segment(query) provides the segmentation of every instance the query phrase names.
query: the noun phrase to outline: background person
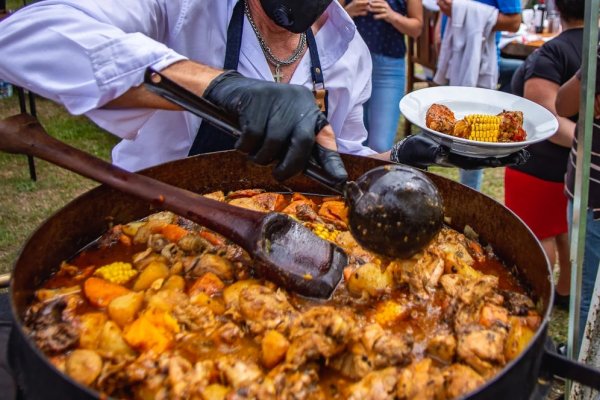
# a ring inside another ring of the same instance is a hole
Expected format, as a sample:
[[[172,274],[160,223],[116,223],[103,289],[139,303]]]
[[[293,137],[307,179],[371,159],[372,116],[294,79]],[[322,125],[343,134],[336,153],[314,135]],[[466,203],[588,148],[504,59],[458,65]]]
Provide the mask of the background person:
[[[555,301],[557,306],[568,307],[568,298],[570,286],[570,248],[567,223],[567,199],[564,193],[564,177],[567,170],[567,163],[574,134],[577,115],[566,118],[559,116],[555,108],[555,102],[559,88],[575,74],[581,63],[581,52],[583,37],[584,0],[556,0],[556,7],[560,12],[563,29],[562,33],[531,54],[513,77],[513,93],[533,101],[545,107],[557,117],[559,124],[557,132],[547,140],[530,145],[527,149],[532,155],[527,164],[505,168],[505,204],[524,220],[541,242],[552,265],[558,263],[560,270],[559,278],[556,286]]]
[[[594,125],[593,129],[588,200],[588,210],[581,210],[581,216],[586,218],[585,248],[582,266],[582,288],[580,310],[580,335],[583,335],[598,273],[600,258],[600,131],[598,127],[600,123],[600,48],[599,46],[596,74],[595,100],[594,107]],[[557,93],[555,106],[558,114],[563,117],[572,117],[578,113],[581,87],[581,70],[578,70],[574,77],[561,86]],[[572,226],[573,218],[573,202],[578,146],[577,135],[575,131],[569,156],[565,181],[565,192],[568,197],[568,218],[569,226]]]
[[[353,19],[360,34],[366,43],[371,54],[373,67],[372,76],[372,89],[371,96],[365,105],[365,123],[369,133],[367,142],[368,146],[378,152],[388,151],[392,146],[396,137],[398,124],[400,116],[399,103],[405,92],[405,67],[406,43],[404,34],[417,39],[421,32],[423,21],[422,4],[420,0],[340,0],[348,13]]]

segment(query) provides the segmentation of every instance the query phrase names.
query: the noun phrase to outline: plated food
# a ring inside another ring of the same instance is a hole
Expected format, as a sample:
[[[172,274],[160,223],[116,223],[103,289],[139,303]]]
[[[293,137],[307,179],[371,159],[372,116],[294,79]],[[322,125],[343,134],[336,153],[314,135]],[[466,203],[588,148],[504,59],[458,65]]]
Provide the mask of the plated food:
[[[526,140],[527,135],[523,127],[523,113],[520,111],[503,111],[497,115],[485,114],[468,114],[463,119],[457,120],[452,110],[445,105],[433,103],[428,109],[426,115],[426,126],[436,131],[461,138],[478,141],[487,142],[521,142]]]
[[[104,394],[119,398],[228,399],[274,399],[455,398],[464,395],[495,375],[524,349],[542,320],[532,301],[517,280],[492,252],[463,234],[446,227],[432,241],[426,249],[407,260],[383,260],[359,247],[347,230],[347,212],[341,199],[272,193],[257,189],[207,195],[211,198],[262,211],[279,211],[289,213],[312,229],[318,235],[343,247],[350,257],[344,280],[328,302],[314,301],[294,295],[252,276],[252,262],[242,249],[201,226],[167,212],[151,215],[147,219],[113,227],[98,241],[61,266],[60,270],[36,292],[36,299],[27,312],[26,325],[32,338],[62,372]]]

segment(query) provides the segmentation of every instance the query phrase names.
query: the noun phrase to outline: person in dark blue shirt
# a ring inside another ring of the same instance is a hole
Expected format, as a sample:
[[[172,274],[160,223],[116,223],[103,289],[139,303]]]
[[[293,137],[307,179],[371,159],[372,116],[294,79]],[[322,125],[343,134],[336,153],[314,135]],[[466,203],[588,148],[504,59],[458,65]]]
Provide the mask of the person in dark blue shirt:
[[[370,99],[365,105],[365,124],[369,133],[367,141],[367,146],[378,152],[388,151],[393,145],[400,115],[399,103],[405,92],[405,61],[406,47],[404,35],[408,35],[415,38],[420,35],[423,22],[421,0],[340,0],[349,14],[354,20],[358,30],[370,50],[373,63],[372,82],[372,93]]]

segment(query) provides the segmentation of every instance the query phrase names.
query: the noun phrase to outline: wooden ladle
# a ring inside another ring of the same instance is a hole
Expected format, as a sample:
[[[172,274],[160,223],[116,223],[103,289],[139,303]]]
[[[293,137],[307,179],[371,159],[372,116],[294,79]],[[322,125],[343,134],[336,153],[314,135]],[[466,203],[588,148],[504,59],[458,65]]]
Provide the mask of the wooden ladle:
[[[28,115],[22,114],[0,121],[0,150],[11,153],[19,153],[34,156],[121,191],[135,196],[193,221],[217,232],[244,248],[254,260],[254,266],[257,274],[287,289],[308,297],[328,298],[341,279],[343,269],[347,264],[347,257],[342,249],[330,242],[321,239],[304,226],[284,213],[263,213],[229,205],[180,188],[175,187],[142,175],[131,173],[59,141],[48,135],[36,119]]]

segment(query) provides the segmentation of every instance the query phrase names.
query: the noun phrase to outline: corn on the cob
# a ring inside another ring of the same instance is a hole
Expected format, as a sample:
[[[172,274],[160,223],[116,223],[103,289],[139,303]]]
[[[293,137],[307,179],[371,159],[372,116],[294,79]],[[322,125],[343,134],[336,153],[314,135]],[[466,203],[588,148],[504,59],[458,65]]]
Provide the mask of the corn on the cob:
[[[474,140],[488,142],[497,142],[500,130],[501,116],[478,114],[472,114],[465,117],[470,129],[469,139]]]
[[[98,276],[112,283],[123,284],[127,282],[136,275],[138,271],[134,269],[130,263],[120,262],[116,262],[103,266],[97,269],[94,273],[94,275]]]
[[[322,239],[330,241],[335,241],[335,240],[337,236],[340,232],[339,230],[331,230],[328,228],[323,224],[313,224],[312,227],[313,232]]]

